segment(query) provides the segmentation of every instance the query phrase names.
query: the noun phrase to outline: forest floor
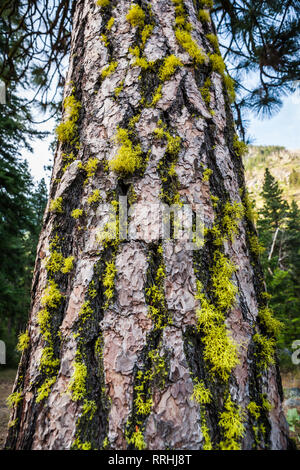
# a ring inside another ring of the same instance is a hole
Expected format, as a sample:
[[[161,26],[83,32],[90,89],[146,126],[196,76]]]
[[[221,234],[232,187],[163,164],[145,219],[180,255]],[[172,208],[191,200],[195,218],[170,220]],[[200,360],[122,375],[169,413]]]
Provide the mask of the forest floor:
[[[7,398],[11,392],[16,374],[16,370],[12,369],[0,370],[0,450],[4,446],[9,418],[9,410],[6,403]],[[285,400],[283,405],[286,416],[288,416],[288,411],[295,408],[300,416],[300,369],[295,372],[286,372],[282,373],[282,382]],[[300,450],[300,421],[295,426],[295,431],[293,432],[290,426],[290,434],[297,446],[298,450]]]
[[[6,403],[6,399],[11,393],[14,382],[16,375],[16,370],[12,369],[5,369],[0,371],[0,449],[2,449],[4,445],[6,436],[7,429],[7,425],[9,420],[9,410]]]

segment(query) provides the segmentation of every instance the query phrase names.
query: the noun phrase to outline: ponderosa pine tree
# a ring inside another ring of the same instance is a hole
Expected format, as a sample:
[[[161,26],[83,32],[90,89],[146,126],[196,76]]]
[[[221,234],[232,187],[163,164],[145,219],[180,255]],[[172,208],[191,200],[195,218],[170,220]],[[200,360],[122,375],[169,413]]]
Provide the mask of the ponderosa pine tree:
[[[174,0],[135,1],[79,0],[75,4],[69,69],[65,88],[63,121],[57,128],[58,146],[55,158],[49,199],[39,243],[32,290],[32,303],[28,330],[21,339],[22,357],[13,392],[9,399],[12,411],[6,447],[14,449],[146,449],[286,449],[288,445],[287,427],[281,407],[282,392],[275,350],[275,339],[279,326],[267,305],[262,271],[258,261],[257,238],[246,193],[241,155],[244,147],[237,138],[230,106],[234,91],[221,57],[209,12],[210,1]],[[199,204],[204,214],[204,242],[195,250],[183,240],[172,237],[144,237],[143,232],[160,202],[189,205],[194,213]],[[113,224],[103,203],[110,203],[115,210],[117,221],[123,215],[118,197],[128,195],[129,233],[127,240],[118,232],[112,238]]]
[[[300,217],[300,211],[295,201],[292,201],[290,209],[283,197],[283,191],[274,177],[267,168],[265,172],[264,184],[261,194],[263,198],[263,207],[259,211],[259,218],[257,224],[260,244],[263,249],[261,259],[268,291],[270,295],[270,305],[274,310],[276,317],[284,325],[279,338],[281,360],[285,367],[291,367],[292,363],[290,358],[292,342],[299,337],[300,331],[299,307],[300,309],[299,282]]]

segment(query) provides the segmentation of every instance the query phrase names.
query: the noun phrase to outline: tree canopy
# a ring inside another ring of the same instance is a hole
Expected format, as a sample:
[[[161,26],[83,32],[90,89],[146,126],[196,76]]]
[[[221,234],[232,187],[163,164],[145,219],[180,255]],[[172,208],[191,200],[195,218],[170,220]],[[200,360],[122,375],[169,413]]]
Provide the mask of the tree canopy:
[[[283,96],[294,91],[299,77],[300,54],[299,43],[300,6],[298,0],[257,0],[247,1],[237,0],[195,0],[200,11],[210,8],[220,43],[220,48],[231,75],[235,81],[237,97],[234,105],[237,123],[243,137],[245,137],[243,117],[242,111],[246,108],[250,108],[265,117],[271,115],[280,109]],[[0,65],[0,77],[8,84],[14,87],[17,83],[25,86],[34,85],[36,92],[35,98],[43,108],[54,108],[60,101],[60,93],[56,93],[64,83],[63,58],[68,54],[70,47],[70,36],[74,3],[70,0],[32,0],[28,2],[21,0],[3,0],[0,10],[0,23],[2,31]],[[250,72],[255,72],[255,81],[249,79]]]

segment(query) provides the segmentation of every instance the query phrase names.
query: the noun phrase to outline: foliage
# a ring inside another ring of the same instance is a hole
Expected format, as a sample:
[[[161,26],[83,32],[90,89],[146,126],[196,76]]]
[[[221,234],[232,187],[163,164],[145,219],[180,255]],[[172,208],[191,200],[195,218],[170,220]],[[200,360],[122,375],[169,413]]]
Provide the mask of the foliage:
[[[0,169],[0,243],[1,247],[0,260],[0,280],[1,284],[0,295],[0,307],[1,311],[0,326],[0,337],[6,344],[8,365],[14,365],[17,361],[16,347],[18,334],[25,329],[30,302],[30,292],[34,262],[35,262],[36,247],[47,197],[47,191],[44,179],[35,187],[29,173],[27,164],[20,161],[16,156],[17,152],[14,148],[13,136],[9,137],[10,131],[6,132],[5,144],[1,142],[4,135],[3,120],[5,120],[5,112],[0,118],[0,152],[1,156]],[[12,120],[12,131],[15,127]]]
[[[287,412],[287,420],[289,427],[292,432],[295,432],[295,428],[300,422],[300,416],[296,408],[289,408]]]
[[[267,333],[279,337],[280,354],[283,365],[291,367],[291,362],[287,352],[291,350],[291,343],[300,336],[300,284],[299,280],[300,272],[300,210],[294,201],[289,205],[284,199],[282,189],[267,167],[265,174],[264,182],[261,194],[264,202],[263,206],[258,212],[257,226],[259,235],[260,255],[268,290],[270,296],[269,305],[261,309],[259,313],[259,318]],[[274,316],[270,314],[273,309]]]
[[[249,2],[229,0],[215,0],[211,13],[218,35],[221,52],[230,68],[230,73],[234,80],[237,93],[237,100],[235,104],[237,124],[244,135],[244,130],[241,113],[249,107],[263,117],[267,117],[278,111],[282,105],[282,97],[295,90],[300,61],[299,46],[299,2],[295,0],[278,0],[262,2],[255,0]],[[250,72],[256,72],[257,80],[251,85],[245,83]]]

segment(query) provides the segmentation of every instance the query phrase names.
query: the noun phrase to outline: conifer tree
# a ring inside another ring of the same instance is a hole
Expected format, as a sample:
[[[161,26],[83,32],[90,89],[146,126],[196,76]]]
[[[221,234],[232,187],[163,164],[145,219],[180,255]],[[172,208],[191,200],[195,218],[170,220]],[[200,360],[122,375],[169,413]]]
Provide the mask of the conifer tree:
[[[79,0],[74,6],[70,60],[64,93],[63,118],[57,129],[58,144],[51,182],[50,194],[39,244],[34,274],[30,317],[23,341],[23,352],[13,392],[9,400],[12,412],[6,447],[14,449],[234,449],[286,449],[289,445],[286,424],[282,409],[280,376],[276,361],[276,336],[280,327],[267,305],[263,278],[256,248],[257,242],[246,191],[241,156],[245,147],[236,134],[231,108],[233,85],[220,54],[210,13],[211,2],[188,0],[96,0]],[[198,204],[203,208],[204,240],[196,238],[193,250],[186,241],[175,237],[175,221],[169,237],[159,233],[144,234],[162,202],[166,205],[189,206],[195,220]],[[114,219],[120,220],[126,211],[119,200],[127,195],[129,227],[127,238],[115,229]],[[114,209],[109,215],[104,202]]]
[[[263,249],[261,259],[270,299],[269,304],[273,309],[277,319],[281,321],[283,326],[280,336],[280,342],[281,360],[284,367],[291,367],[290,353],[286,354],[287,350],[291,352],[291,343],[300,336],[300,318],[299,273],[300,227],[300,212],[296,202],[292,201],[290,209],[283,197],[283,191],[267,167],[266,169],[263,187],[261,194],[263,198],[263,206],[259,213],[258,223],[259,242]]]

